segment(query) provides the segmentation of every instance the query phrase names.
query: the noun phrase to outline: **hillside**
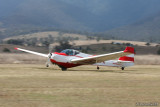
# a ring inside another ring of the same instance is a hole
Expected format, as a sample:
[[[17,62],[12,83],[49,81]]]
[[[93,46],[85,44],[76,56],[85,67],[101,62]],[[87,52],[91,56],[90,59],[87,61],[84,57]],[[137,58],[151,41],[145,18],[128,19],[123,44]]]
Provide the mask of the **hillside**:
[[[100,41],[95,40],[96,38],[92,40],[84,36],[80,35],[74,35],[75,34],[69,35],[68,33],[68,38],[72,39],[73,40],[68,40],[71,42],[69,42],[72,46],[71,48],[78,50],[82,52],[93,54],[98,54],[114,52],[120,51],[125,49],[127,47],[125,46],[130,46],[134,47],[136,51],[136,55],[145,55],[152,54],[157,55],[158,50],[160,50],[160,44],[154,43],[149,44],[151,45],[146,45],[146,42],[131,41],[113,40],[98,40]],[[5,41],[14,40],[14,39],[18,40],[22,40],[25,41],[21,46],[12,44],[4,44],[0,45],[0,53],[4,53],[5,52],[4,50],[5,48],[9,49],[11,53],[17,53],[16,49],[15,51],[14,48],[15,47],[20,47],[22,48],[31,50],[44,53],[48,53],[49,50],[54,52],[56,47],[60,45],[59,44],[58,37],[60,40],[61,41],[65,41],[65,36],[66,38],[67,34],[61,35],[62,39],[61,37],[60,39],[57,32],[42,32],[44,33],[38,33],[33,35],[27,36],[22,36],[17,39],[17,37],[9,38],[5,39]],[[54,38],[54,41],[49,44],[51,45],[46,45],[48,46],[42,44],[38,41],[44,40],[48,40],[48,34],[55,34],[55,35],[51,37]],[[34,45],[28,43],[35,41],[35,37],[36,39],[36,41]],[[79,40],[74,39],[72,38],[76,36],[79,38]],[[41,36],[36,36],[39,35]],[[57,36],[56,34],[57,33]]]
[[[16,36],[11,37],[3,39],[3,41],[6,41],[12,39],[16,39],[14,40],[21,39],[31,39],[35,38],[40,39],[41,38],[45,38],[49,36],[53,37],[54,38],[58,38],[63,37],[61,38],[65,37],[63,38],[67,37],[66,38],[72,37],[70,38],[77,38],[81,40],[85,40],[88,38],[84,35],[76,34],[69,33],[65,33],[56,31],[52,31],[48,32],[41,32],[28,34]]]
[[[157,15],[152,16],[136,22],[136,23],[122,27],[108,31],[105,33],[113,35],[120,38],[128,40],[135,40],[139,39],[141,41],[156,42],[160,42],[160,13],[155,14]]]
[[[84,35],[77,34],[71,33],[67,33],[55,31],[51,31],[49,32],[43,32],[33,33],[27,34],[16,36],[11,37],[3,39],[2,42],[4,44],[11,44],[25,46],[32,46],[49,47],[49,45],[54,43],[54,46],[58,44],[59,42],[63,41],[63,42],[67,41],[84,40],[82,41],[90,39],[95,39],[98,37],[91,37]]]
[[[28,41],[28,42],[30,41],[41,44],[44,41],[50,41],[50,44],[54,45],[54,46],[58,44],[56,43],[60,41],[64,41],[66,40],[70,41],[70,44],[73,44],[77,46],[86,45],[98,44],[109,43],[109,44],[113,42],[113,43],[117,43],[122,44],[131,43],[132,45],[145,46],[146,46],[146,42],[135,41],[131,40],[133,41],[119,40],[109,40],[112,38],[105,39],[107,38],[100,38],[95,36],[95,37],[79,34],[73,33],[67,33],[56,31],[50,31],[46,32],[42,32],[26,34],[17,36],[10,37],[3,39],[3,43],[6,43],[11,40],[16,40],[16,41],[20,40],[21,42],[21,39],[24,43],[24,41]],[[150,43],[150,46],[156,46],[160,44],[157,43]]]

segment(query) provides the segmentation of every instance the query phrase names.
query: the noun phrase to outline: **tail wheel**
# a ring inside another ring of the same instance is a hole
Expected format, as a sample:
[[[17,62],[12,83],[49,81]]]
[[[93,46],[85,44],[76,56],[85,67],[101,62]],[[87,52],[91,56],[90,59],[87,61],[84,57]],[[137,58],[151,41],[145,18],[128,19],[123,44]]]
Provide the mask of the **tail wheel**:
[[[124,70],[125,67],[120,68],[123,70]]]
[[[97,70],[101,69],[99,68],[101,67],[97,66]]]
[[[51,65],[47,64],[46,63],[46,67],[49,67]]]

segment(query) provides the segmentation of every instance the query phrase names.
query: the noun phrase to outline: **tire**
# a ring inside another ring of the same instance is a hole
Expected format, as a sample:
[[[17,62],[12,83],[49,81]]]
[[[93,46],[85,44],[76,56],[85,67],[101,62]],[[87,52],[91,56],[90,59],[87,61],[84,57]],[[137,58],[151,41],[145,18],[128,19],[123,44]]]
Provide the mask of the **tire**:
[[[49,67],[49,64],[46,64],[46,67]]]
[[[101,68],[97,66],[97,70],[99,70]]]
[[[61,69],[62,71],[66,71],[68,69],[62,66],[58,65]]]
[[[66,71],[68,69],[64,67],[61,67],[62,72],[63,71]]]

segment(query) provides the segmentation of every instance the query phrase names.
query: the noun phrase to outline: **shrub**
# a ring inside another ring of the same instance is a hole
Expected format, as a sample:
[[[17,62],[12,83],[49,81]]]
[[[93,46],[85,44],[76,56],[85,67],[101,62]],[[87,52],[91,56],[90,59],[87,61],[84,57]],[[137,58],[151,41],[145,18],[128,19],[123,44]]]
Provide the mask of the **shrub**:
[[[71,49],[72,47],[71,43],[70,45],[68,41],[60,41],[59,43],[60,45],[55,47],[55,51],[59,52],[65,49]]]
[[[9,44],[21,45],[24,43],[22,42],[24,41],[20,40],[11,39],[6,42]]]
[[[8,48],[4,48],[3,51],[4,52],[11,52]]]
[[[157,52],[158,55],[160,55],[160,47]]]
[[[147,43],[144,45],[149,46],[150,46],[150,43]]]

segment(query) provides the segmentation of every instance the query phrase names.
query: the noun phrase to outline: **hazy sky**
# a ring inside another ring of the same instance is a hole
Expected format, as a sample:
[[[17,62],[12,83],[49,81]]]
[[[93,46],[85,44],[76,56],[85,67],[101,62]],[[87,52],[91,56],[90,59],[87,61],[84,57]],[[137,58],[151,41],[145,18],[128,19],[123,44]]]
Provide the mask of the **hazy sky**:
[[[0,0],[0,22],[2,18],[4,19],[8,19],[14,23],[18,22],[20,17],[25,23],[31,23],[45,25],[50,24],[52,24],[48,26],[56,25],[55,26],[71,27],[75,28],[75,26],[82,28],[86,27],[94,31],[96,30],[98,31],[102,31],[125,25],[130,24],[142,19],[153,15],[160,11],[160,0]],[[14,18],[11,20],[12,16]]]

